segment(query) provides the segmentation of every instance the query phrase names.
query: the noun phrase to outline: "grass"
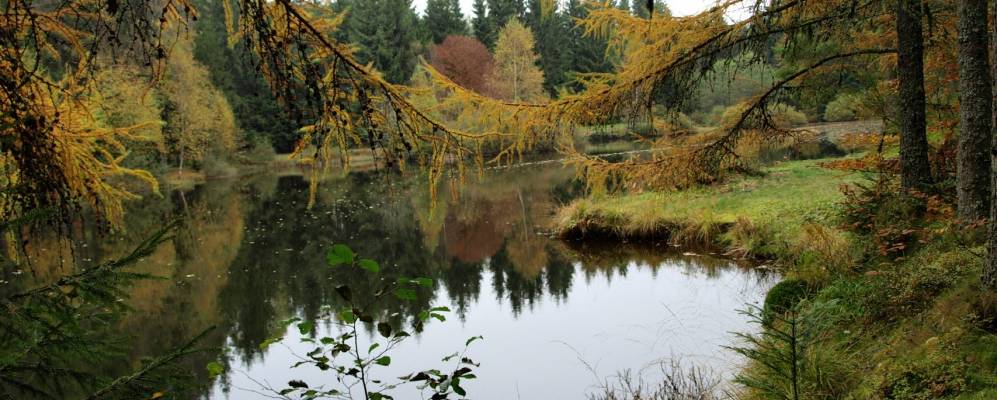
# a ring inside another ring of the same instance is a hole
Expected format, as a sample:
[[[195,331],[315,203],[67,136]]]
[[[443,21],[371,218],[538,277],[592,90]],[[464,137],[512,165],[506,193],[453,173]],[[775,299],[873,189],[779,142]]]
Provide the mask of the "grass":
[[[578,200],[560,210],[555,223],[555,230],[563,236],[606,235],[629,239],[650,239],[667,238],[689,244],[721,244],[732,250],[739,249],[750,252],[763,245],[748,243],[763,233],[770,237],[768,241],[782,241],[789,244],[796,238],[805,237],[808,224],[827,224],[835,214],[834,205],[842,199],[840,185],[861,181],[862,176],[855,173],[847,173],[821,168],[818,164],[824,160],[807,160],[781,163],[765,169],[763,176],[741,178],[719,186],[680,191],[598,196]]]
[[[890,192],[878,206],[853,201],[844,209],[841,185],[865,181],[863,175],[820,168],[821,160],[783,162],[765,169],[763,176],[739,178],[721,185],[674,192],[656,192],[594,196],[576,201],[560,209],[554,227],[561,236],[598,238],[601,243],[623,240],[668,240],[673,244],[704,244],[724,248],[732,255],[777,260],[785,276],[805,284],[805,295],[790,307],[815,331],[801,359],[802,399],[997,399],[997,294],[980,289],[983,243],[957,223],[943,218],[945,206],[935,205],[935,217],[896,218],[895,210],[905,209],[904,194]],[[884,228],[911,226],[923,230],[902,256],[882,253],[872,244],[880,231],[847,232],[840,227],[858,204]],[[779,391],[789,386],[783,370],[773,374],[761,361],[747,362],[739,375]],[[742,387],[736,397],[742,400],[787,398]]]

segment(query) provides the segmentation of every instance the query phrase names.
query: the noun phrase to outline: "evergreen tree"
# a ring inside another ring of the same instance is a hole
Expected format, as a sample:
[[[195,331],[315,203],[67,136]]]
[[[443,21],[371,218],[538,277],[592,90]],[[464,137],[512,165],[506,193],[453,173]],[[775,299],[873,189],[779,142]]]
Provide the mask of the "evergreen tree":
[[[493,30],[491,41],[484,41],[491,48],[497,38],[499,28],[505,27],[509,20],[515,17],[522,17],[524,10],[522,0],[487,0],[488,10],[488,17],[492,26],[497,28]]]
[[[238,127],[249,143],[264,141],[280,152],[288,152],[292,150],[297,139],[297,128],[287,116],[286,112],[273,95],[269,86],[252,66],[257,57],[252,54],[240,43],[233,47],[228,46],[228,36],[225,24],[222,3],[213,1],[201,0],[195,3],[201,14],[194,27],[197,31],[194,41],[194,56],[197,61],[207,67],[212,84],[220,90],[231,105]]]
[[[454,35],[467,35],[468,31],[467,26],[460,8],[459,0],[428,0],[426,6],[425,16],[423,20],[424,27],[428,30],[429,36],[433,44],[437,44],[442,43],[447,36]]]
[[[374,64],[375,68],[381,72],[388,81],[395,83],[406,83],[411,76],[415,66],[416,54],[414,46],[417,40],[417,17],[412,7],[411,0],[371,0],[353,2],[347,23],[349,41],[359,47],[357,57],[360,62]]]
[[[567,15],[564,19],[568,38],[567,42],[570,49],[569,58],[565,79],[570,80],[572,72],[585,73],[607,72],[612,70],[612,64],[606,56],[607,44],[605,40],[597,37],[586,36],[583,28],[576,25],[574,20],[583,19],[589,14],[589,6],[582,0],[568,0],[565,11]],[[580,89],[576,85],[574,89]]]
[[[556,94],[556,90],[566,82],[566,73],[570,66],[571,60],[571,45],[569,36],[567,16],[558,10],[558,4],[554,2],[554,10],[542,10],[543,0],[528,0],[528,13],[525,18],[526,24],[535,34],[536,39],[536,49],[540,56],[539,65],[545,76],[544,87],[552,96]]]
[[[629,0],[620,0],[617,4],[617,8],[623,10],[629,11],[631,10],[631,6]],[[639,2],[644,0],[635,0]]]
[[[475,0],[473,4],[473,9],[472,28],[474,36],[481,42],[490,48],[494,46],[494,28],[487,14],[487,8],[485,0]]]
[[[650,11],[648,8],[648,0],[635,0],[632,6],[632,14],[640,18],[646,19],[650,15]],[[670,16],[670,11],[663,0],[653,0],[655,15]]]

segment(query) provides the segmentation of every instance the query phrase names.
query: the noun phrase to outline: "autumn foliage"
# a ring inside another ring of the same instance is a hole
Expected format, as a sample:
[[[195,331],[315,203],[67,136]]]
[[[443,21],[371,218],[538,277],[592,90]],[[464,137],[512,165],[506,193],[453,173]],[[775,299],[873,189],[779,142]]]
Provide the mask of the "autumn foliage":
[[[452,35],[445,38],[443,42],[434,48],[431,55],[431,63],[433,67],[461,86],[481,94],[490,95],[487,89],[487,77],[491,75],[494,68],[494,59],[483,43],[471,37],[456,35]]]

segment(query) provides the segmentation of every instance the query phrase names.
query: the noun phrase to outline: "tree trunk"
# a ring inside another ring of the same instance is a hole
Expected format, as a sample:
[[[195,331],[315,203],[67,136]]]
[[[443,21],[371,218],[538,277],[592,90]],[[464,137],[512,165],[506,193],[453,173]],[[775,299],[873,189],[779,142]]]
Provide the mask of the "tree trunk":
[[[990,215],[988,253],[982,276],[984,290],[997,291],[997,222],[997,201],[993,201],[997,198],[997,29],[990,29],[991,36],[990,40],[991,54],[992,109],[991,116],[992,120],[991,149],[991,167],[992,181],[990,186],[992,193]],[[997,22],[997,2],[991,10],[991,17]]]
[[[960,133],[958,145],[958,176],[957,184],[959,217],[964,221],[978,221],[988,217],[990,205],[990,156],[987,151],[991,144],[991,135],[992,123],[991,119],[992,97],[988,53],[988,19],[987,0],[958,0],[958,51],[960,110]]]
[[[899,89],[899,118],[901,130],[900,156],[901,170],[901,184],[905,190],[922,188],[933,183],[928,155],[928,145],[926,135],[926,121],[923,58],[923,38],[922,23],[923,7],[920,0],[897,0],[898,67]]]

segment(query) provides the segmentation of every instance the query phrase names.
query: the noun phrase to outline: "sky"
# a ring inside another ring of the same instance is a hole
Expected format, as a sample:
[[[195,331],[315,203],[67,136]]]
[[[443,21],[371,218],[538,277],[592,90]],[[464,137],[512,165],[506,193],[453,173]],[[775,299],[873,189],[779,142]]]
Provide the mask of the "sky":
[[[669,7],[676,16],[684,16],[698,13],[712,6],[715,2],[711,0],[665,0]],[[472,15],[472,5],[474,0],[460,0],[463,13],[467,16]],[[413,4],[416,11],[421,13],[425,6],[426,0],[413,0]]]

